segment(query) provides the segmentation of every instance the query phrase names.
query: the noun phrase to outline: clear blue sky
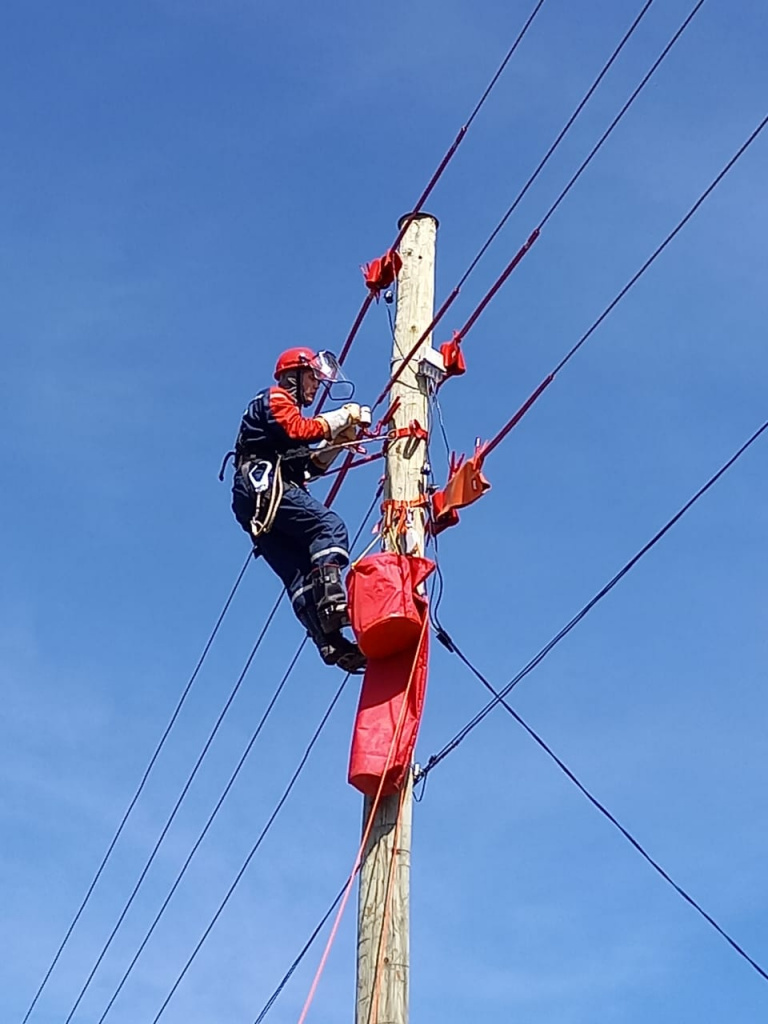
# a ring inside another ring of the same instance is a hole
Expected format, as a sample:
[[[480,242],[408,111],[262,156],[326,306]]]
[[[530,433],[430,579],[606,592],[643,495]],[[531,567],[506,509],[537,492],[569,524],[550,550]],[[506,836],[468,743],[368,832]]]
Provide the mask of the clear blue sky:
[[[299,343],[338,349],[363,295],[359,265],[382,252],[529,12],[532,1],[265,4],[250,0],[135,0],[131,4],[6,0],[0,32],[0,267],[2,523],[0,785],[0,1021],[19,1022],[109,840],[246,553],[217,472],[246,400],[268,381],[276,350]],[[488,464],[493,490],[442,543],[446,625],[496,684],[507,681],[766,418],[766,138],[762,138]],[[502,711],[494,713],[433,775],[415,815],[412,914],[412,1020],[566,1024],[754,1023],[768,1016],[768,987],[639,858]],[[515,693],[516,706],[673,875],[763,963],[768,963],[765,541],[767,448],[763,440]],[[760,0],[710,1],[468,340],[469,375],[443,390],[448,434],[459,450],[493,433],[611,299],[766,113],[768,10]],[[279,820],[164,1017],[168,1024],[250,1024],[348,872],[359,840],[360,797],[345,782],[355,694],[350,686]],[[439,219],[438,297],[448,292],[641,6],[638,0],[549,0],[434,195],[429,208]],[[274,805],[339,679],[308,653],[108,1021],[149,1022]],[[265,566],[254,564],[115,857],[31,1020],[39,1024],[63,1022],[278,591]],[[76,1020],[95,1022],[227,778],[300,637],[297,624],[282,612]],[[684,0],[658,0],[568,139],[465,288],[443,333],[460,326],[692,5]],[[437,646],[418,754],[424,762],[486,701],[479,684]],[[352,1018],[355,913],[350,907],[309,1020],[320,1024]],[[384,308],[373,310],[348,363],[362,399],[373,397],[386,376],[389,344]],[[375,469],[351,480],[338,507],[354,527],[371,499]],[[296,1021],[319,951],[298,974],[269,1019]]]

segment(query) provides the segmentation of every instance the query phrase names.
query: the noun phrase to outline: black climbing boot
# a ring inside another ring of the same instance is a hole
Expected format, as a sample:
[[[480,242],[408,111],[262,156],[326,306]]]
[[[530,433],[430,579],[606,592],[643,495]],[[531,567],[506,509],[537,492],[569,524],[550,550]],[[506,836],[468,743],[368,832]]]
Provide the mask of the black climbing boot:
[[[334,565],[316,566],[312,571],[312,579],[314,603],[321,628],[324,634],[329,635],[336,633],[345,626],[350,625],[348,612],[346,592],[342,582],[341,567]]]

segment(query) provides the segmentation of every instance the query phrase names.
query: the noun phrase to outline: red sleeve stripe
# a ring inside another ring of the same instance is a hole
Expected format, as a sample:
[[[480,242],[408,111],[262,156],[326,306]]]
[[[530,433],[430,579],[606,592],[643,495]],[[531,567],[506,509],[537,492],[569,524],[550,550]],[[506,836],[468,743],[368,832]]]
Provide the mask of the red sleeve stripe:
[[[270,411],[276,422],[292,440],[307,441],[321,440],[325,435],[325,425],[322,419],[304,417],[288,392],[281,388],[275,387],[270,389],[269,402]]]

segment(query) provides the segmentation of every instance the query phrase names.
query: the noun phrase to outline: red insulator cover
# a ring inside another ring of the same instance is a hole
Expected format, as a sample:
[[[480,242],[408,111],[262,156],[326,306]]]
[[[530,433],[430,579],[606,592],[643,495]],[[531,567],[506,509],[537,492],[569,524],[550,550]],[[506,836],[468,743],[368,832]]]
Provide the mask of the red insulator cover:
[[[380,291],[392,285],[397,277],[402,267],[402,259],[397,251],[388,250],[384,255],[373,260],[361,268],[364,276],[366,285],[378,301]]]
[[[459,523],[458,509],[464,508],[478,500],[492,486],[482,473],[484,449],[480,448],[476,451],[475,455],[465,462],[463,456],[457,461],[452,453],[449,480],[444,488],[434,493],[432,497],[432,514],[431,531],[435,536],[445,529]]]
[[[360,697],[353,734],[348,778],[351,784],[366,795],[375,796],[381,786],[383,795],[393,794],[401,788],[412,759],[426,691],[428,664],[427,598],[415,591],[436,567],[429,559],[386,553],[363,558],[351,571],[348,581],[351,619],[362,650],[366,641],[379,653],[369,657]],[[395,645],[387,651],[387,644]]]
[[[447,377],[462,375],[467,371],[466,362],[460,346],[462,339],[459,332],[455,332],[451,340],[440,345],[440,351],[443,357]]]

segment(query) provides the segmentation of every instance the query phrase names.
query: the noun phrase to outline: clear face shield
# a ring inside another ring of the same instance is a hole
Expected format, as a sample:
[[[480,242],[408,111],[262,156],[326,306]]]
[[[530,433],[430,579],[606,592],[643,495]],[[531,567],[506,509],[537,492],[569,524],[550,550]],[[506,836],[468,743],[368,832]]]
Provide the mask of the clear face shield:
[[[346,402],[352,398],[355,388],[354,384],[346,378],[336,357],[332,352],[325,350],[319,352],[311,361],[309,366],[319,384],[323,387],[332,401]]]

